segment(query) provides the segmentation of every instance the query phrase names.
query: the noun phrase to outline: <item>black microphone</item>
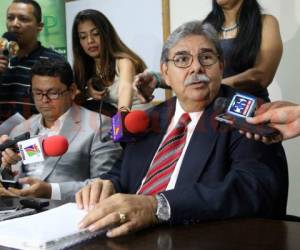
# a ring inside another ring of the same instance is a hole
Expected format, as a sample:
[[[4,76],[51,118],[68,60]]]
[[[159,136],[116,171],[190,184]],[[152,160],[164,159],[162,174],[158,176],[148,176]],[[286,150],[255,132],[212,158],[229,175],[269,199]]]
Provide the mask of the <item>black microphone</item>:
[[[30,138],[30,133],[28,132],[26,132],[12,139],[8,140],[5,142],[1,144],[0,145],[0,151],[3,151],[8,148],[15,148],[17,143],[21,141],[26,140]]]
[[[256,107],[256,97],[246,94],[237,93],[230,99],[222,97],[218,97],[214,102],[213,107],[214,110],[218,115],[214,118],[218,121],[227,125],[243,131],[261,135],[267,137],[273,137],[281,133],[276,129],[270,127],[266,124],[261,124],[257,125],[251,124],[246,121],[246,117],[253,117]]]
[[[219,97],[214,101],[213,106],[214,111],[218,114],[224,113],[226,110],[228,106],[228,99],[224,97]]]
[[[0,49],[2,54],[10,58],[17,55],[19,48],[16,34],[13,32],[5,32],[0,39]]]

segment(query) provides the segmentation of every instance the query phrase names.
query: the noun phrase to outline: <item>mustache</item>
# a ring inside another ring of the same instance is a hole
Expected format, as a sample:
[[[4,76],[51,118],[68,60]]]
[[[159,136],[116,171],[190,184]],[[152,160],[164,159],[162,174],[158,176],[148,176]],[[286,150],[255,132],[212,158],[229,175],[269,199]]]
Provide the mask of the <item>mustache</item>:
[[[202,82],[206,83],[210,82],[210,78],[207,75],[203,74],[194,74],[190,76],[185,80],[184,84],[185,86],[190,85],[197,82]]]

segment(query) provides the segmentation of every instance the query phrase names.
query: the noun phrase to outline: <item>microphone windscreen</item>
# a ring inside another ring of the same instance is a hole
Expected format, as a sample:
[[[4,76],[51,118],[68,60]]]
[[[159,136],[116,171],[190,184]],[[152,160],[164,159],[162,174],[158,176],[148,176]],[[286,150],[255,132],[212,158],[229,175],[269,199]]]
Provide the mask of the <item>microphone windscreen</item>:
[[[43,145],[42,145],[44,153],[47,156],[60,156],[64,154],[68,149],[69,144],[68,143],[67,139],[63,136],[58,135],[56,136],[51,136],[43,140]]]
[[[15,33],[13,32],[6,32],[1,36],[4,38],[8,40],[9,41],[13,41],[17,42],[17,37]]]
[[[219,114],[223,113],[225,112],[227,108],[229,103],[228,104],[228,99],[223,97],[218,97],[214,102],[213,107],[214,111]]]
[[[135,110],[130,112],[125,116],[125,118],[124,123],[125,127],[129,132],[133,134],[142,133],[146,131],[149,125],[149,118],[146,112],[141,110]]]

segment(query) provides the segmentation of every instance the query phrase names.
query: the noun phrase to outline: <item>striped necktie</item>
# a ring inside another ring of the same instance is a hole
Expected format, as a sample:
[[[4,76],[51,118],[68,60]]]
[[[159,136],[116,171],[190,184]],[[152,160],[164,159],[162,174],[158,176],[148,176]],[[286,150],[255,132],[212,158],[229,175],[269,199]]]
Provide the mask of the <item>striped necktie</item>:
[[[169,182],[174,169],[178,160],[179,159],[185,144],[187,132],[187,124],[191,121],[190,117],[188,113],[183,113],[176,126],[169,134],[162,143],[156,154],[148,171],[146,175],[145,180],[138,192],[138,194],[152,195],[160,192],[165,190]]]

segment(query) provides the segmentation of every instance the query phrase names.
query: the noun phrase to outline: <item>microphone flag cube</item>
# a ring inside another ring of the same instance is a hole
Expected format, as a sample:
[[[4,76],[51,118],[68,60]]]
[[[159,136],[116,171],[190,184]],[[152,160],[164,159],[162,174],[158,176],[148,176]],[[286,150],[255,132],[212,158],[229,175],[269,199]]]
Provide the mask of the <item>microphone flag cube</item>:
[[[24,165],[35,163],[44,161],[45,157],[44,156],[42,144],[44,139],[47,137],[45,136],[36,136],[38,137],[30,138],[30,139],[18,142],[18,146],[22,160]]]

